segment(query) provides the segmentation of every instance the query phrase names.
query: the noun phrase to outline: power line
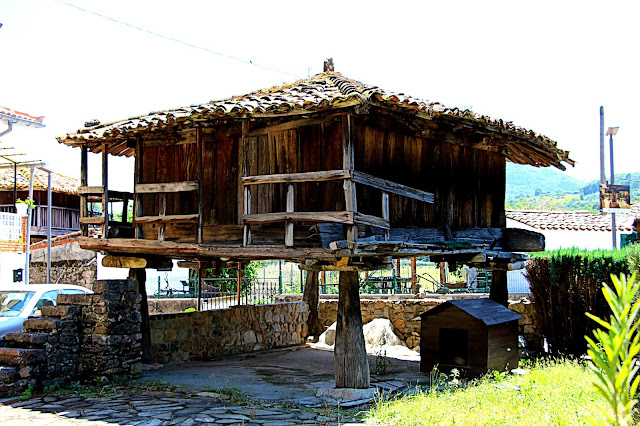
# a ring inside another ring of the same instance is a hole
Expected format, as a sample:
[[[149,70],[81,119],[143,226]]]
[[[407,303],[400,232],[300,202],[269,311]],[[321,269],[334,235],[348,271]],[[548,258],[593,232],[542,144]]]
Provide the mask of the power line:
[[[252,61],[225,54],[175,38],[158,33],[111,17],[92,11],[62,0],[52,0],[57,2],[79,10],[99,17],[137,30],[146,33],[196,49],[217,55],[221,57],[239,62],[244,64],[253,66],[267,70],[295,77],[296,78],[301,78],[298,75],[288,72],[255,63]]]

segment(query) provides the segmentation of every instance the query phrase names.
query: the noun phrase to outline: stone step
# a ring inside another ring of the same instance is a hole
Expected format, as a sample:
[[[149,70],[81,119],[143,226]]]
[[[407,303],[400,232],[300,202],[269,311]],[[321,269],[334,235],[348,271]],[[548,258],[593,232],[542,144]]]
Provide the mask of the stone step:
[[[19,366],[36,365],[44,362],[46,358],[44,349],[34,349],[10,348],[4,347],[6,348],[0,348],[0,365],[11,366]]]
[[[17,348],[34,349],[39,349],[44,348],[44,346],[47,341],[49,334],[47,333],[7,333],[4,338],[5,347]]]
[[[57,306],[46,306],[42,307],[41,312],[42,317],[48,318],[69,319],[76,319],[81,313],[81,307],[73,305],[59,305]]]
[[[38,317],[36,318],[30,318],[26,320],[23,324],[24,331],[28,333],[34,332],[36,333],[45,332],[50,332],[55,330],[59,328],[63,320],[58,319],[42,317]]]

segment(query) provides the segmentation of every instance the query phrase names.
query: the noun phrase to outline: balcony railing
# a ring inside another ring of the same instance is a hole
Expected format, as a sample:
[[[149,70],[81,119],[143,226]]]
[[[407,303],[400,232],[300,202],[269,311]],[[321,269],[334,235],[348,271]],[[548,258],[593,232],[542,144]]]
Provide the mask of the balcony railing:
[[[60,235],[68,232],[80,230],[80,210],[64,207],[52,206],[52,218],[51,227],[53,235]],[[47,231],[48,221],[47,206],[37,205],[31,212],[31,235],[45,235]],[[0,206],[0,212],[4,212],[15,213],[15,207],[11,204],[4,204]]]

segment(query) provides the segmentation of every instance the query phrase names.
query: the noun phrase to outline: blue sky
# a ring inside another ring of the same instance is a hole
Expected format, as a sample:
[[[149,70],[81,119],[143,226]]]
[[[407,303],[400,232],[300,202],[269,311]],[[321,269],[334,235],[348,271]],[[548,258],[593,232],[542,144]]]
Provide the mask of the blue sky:
[[[555,139],[578,164],[566,173],[581,179],[596,179],[599,175],[599,106],[605,107],[605,126],[621,126],[615,141],[616,172],[638,172],[640,129],[635,102],[640,98],[639,27],[640,5],[636,2],[547,1],[525,2],[503,1],[340,2],[266,1],[227,2],[195,1],[0,0],[0,43],[3,52],[0,61],[0,105],[33,114],[46,116],[44,129],[18,128],[0,140],[1,144],[16,146],[47,162],[54,171],[75,177],[79,175],[79,150],[59,145],[54,137],[80,128],[86,120],[95,118],[107,122],[166,108],[177,107],[240,94],[321,72],[324,58],[333,57],[338,71],[351,78],[450,106],[467,107],[478,113],[510,121]],[[118,190],[131,186],[131,162],[113,160],[110,176]],[[98,179],[97,158],[91,166],[91,179]],[[133,25],[158,34],[162,37],[132,27]],[[281,72],[253,65],[249,61]]]

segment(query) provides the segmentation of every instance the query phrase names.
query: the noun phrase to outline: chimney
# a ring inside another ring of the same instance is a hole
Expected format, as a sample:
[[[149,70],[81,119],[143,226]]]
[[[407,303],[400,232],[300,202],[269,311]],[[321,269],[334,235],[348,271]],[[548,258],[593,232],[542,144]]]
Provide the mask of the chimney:
[[[324,62],[324,72],[330,71],[333,72],[334,70],[334,65],[333,58],[327,58]]]

